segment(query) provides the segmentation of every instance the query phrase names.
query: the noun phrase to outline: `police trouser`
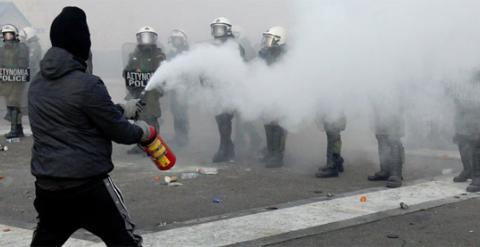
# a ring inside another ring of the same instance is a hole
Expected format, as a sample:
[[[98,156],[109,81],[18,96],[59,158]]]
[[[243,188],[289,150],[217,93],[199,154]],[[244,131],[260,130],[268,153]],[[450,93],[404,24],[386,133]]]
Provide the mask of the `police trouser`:
[[[326,131],[327,139],[327,149],[326,153],[327,161],[327,167],[334,167],[339,163],[343,162],[343,158],[341,157],[342,143],[341,136],[341,132],[339,131]]]
[[[283,158],[283,156],[285,149],[286,143],[287,131],[277,123],[275,122],[271,122],[273,123],[267,124],[264,126],[266,134],[267,150],[267,155],[280,156],[280,158]]]
[[[454,144],[455,142],[458,146],[462,164],[464,168],[464,171],[465,175],[471,174],[469,173],[472,172],[475,155],[476,148],[478,141],[474,140],[473,140],[467,136],[461,135],[456,135],[454,138]]]
[[[232,122],[234,115],[233,113],[223,113],[216,116],[215,117],[217,124],[220,136],[220,147],[227,147],[234,144],[231,138],[232,134]]]
[[[36,197],[34,203],[35,208],[38,213],[38,223],[33,235],[31,246],[62,246],[74,232],[81,228],[83,228],[101,238],[107,246],[141,246],[142,238],[134,233],[135,225],[131,222],[121,194],[119,190],[113,183],[111,179],[107,177],[108,178],[95,180],[84,185],[60,191],[50,191],[44,190],[36,186]]]
[[[376,137],[378,144],[378,148],[380,167],[381,170],[390,176],[401,176],[402,172],[402,168],[404,161],[405,153],[403,145],[400,137],[396,137],[391,135],[385,135],[377,134]]]

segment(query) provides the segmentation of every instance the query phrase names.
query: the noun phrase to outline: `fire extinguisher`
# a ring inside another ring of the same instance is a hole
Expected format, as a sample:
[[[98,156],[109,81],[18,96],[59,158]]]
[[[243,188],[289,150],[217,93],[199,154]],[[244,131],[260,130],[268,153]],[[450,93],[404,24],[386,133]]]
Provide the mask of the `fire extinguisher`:
[[[145,151],[157,167],[158,169],[163,170],[169,170],[175,165],[176,161],[176,157],[170,148],[160,136],[156,132],[155,127],[150,127],[151,134],[149,140],[145,142],[140,143],[141,148]]]
[[[150,136],[147,141],[139,144],[140,148],[144,150],[154,163],[158,169],[163,170],[169,170],[175,165],[176,161],[176,156],[170,148],[157,132],[154,127],[150,126]],[[140,100],[143,101],[146,93],[147,92],[143,91],[140,96]]]

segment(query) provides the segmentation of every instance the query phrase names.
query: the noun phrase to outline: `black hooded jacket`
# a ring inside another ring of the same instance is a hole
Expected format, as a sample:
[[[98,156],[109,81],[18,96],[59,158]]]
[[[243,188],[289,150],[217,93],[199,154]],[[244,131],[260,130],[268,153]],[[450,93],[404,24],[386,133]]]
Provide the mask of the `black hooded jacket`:
[[[47,53],[41,62],[39,74],[35,77],[30,86],[28,95],[29,99],[29,117],[33,133],[34,143],[32,153],[31,169],[32,173],[37,179],[84,180],[105,175],[114,168],[111,159],[112,147],[112,141],[123,144],[134,144],[140,141],[143,130],[124,119],[121,110],[113,104],[104,84],[98,77],[85,73],[86,64],[61,48],[52,47]]]

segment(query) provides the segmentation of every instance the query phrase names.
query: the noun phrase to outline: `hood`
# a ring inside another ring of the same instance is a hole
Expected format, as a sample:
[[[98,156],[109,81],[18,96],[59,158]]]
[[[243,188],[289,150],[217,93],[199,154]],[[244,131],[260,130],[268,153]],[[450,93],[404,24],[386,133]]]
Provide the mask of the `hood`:
[[[41,74],[48,79],[56,79],[61,77],[73,71],[78,70],[85,72],[86,68],[86,64],[78,59],[74,58],[74,56],[67,51],[61,48],[54,47],[49,49],[40,63]]]

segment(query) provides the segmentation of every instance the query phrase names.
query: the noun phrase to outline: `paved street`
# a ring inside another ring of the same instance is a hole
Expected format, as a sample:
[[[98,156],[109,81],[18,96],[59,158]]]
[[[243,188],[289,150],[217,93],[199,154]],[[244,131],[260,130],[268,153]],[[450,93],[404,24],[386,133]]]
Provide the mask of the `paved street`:
[[[149,159],[141,155],[127,155],[128,146],[114,145],[114,162],[116,166],[112,176],[124,194],[127,205],[140,233],[144,234],[146,246],[165,246],[168,238],[168,246],[212,246],[234,244],[244,245],[315,246],[382,246],[386,245],[431,246],[469,245],[479,239],[470,230],[476,232],[480,231],[474,224],[478,219],[478,200],[471,195],[462,195],[466,184],[456,185],[450,182],[451,177],[461,168],[457,152],[453,149],[447,151],[419,149],[407,149],[407,160],[405,170],[406,190],[386,190],[381,182],[367,182],[366,177],[377,170],[375,143],[369,134],[351,136],[347,130],[344,136],[344,155],[346,159],[346,172],[338,178],[328,179],[318,179],[313,176],[324,159],[325,142],[324,133],[311,126],[306,126],[306,130],[290,133],[287,148],[286,166],[279,169],[266,169],[258,160],[258,152],[249,150],[249,145],[237,146],[239,155],[236,163],[211,164],[209,160],[215,151],[217,139],[213,119],[204,113],[193,111],[191,144],[184,150],[175,150],[179,159],[178,165],[170,172],[159,172]],[[6,143],[2,136],[0,143],[8,145],[9,150],[0,154],[0,246],[15,246],[28,244],[35,222],[33,178],[30,174],[29,166],[32,137],[28,136],[19,143]],[[81,231],[73,236],[78,240],[71,240],[71,246],[89,246],[100,240],[91,234]],[[182,179],[182,175],[204,167],[218,168],[218,175],[203,175],[190,179]],[[172,137],[171,115],[166,110],[161,133],[168,139]],[[178,176],[181,186],[167,186],[164,181],[165,176]],[[413,202],[409,211],[398,210],[398,202]],[[121,91],[119,87],[111,86],[115,101],[121,100]],[[359,196],[369,194],[366,204],[358,204]],[[8,126],[4,120],[0,120],[0,132],[5,132]],[[400,237],[391,239],[385,236],[391,233]],[[258,132],[263,135],[261,125],[257,124]],[[366,145],[358,145],[364,139]]]

